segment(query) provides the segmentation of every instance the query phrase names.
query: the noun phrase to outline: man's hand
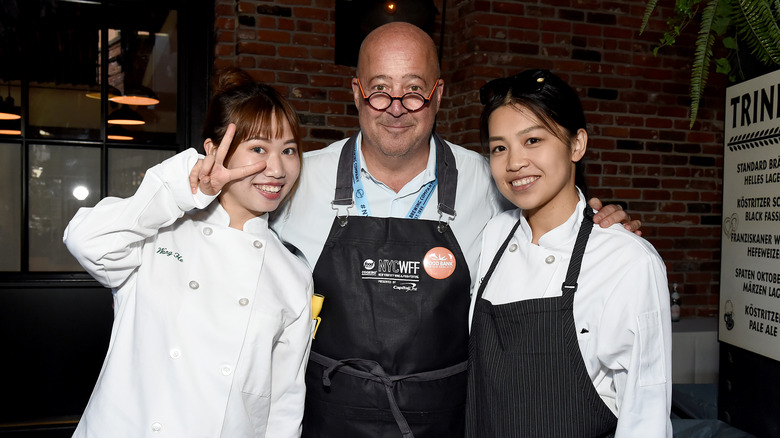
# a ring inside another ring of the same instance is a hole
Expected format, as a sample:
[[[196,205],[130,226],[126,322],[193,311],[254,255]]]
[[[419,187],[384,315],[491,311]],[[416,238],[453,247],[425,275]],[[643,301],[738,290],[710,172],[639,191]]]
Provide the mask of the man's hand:
[[[637,220],[631,220],[629,215],[624,211],[620,205],[610,204],[603,207],[601,201],[597,198],[591,198],[588,203],[591,207],[597,211],[593,219],[594,222],[603,228],[607,228],[613,224],[618,223],[623,224],[624,228],[640,236],[642,235],[641,226],[641,221]]]

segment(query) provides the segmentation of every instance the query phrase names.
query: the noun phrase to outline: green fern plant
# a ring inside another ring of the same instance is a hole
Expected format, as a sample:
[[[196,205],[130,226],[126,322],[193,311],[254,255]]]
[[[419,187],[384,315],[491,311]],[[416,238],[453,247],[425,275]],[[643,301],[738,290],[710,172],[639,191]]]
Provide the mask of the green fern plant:
[[[754,58],[765,65],[780,65],[780,0],[675,0],[674,14],[667,22],[667,28],[654,51],[655,56],[662,47],[674,45],[677,39],[689,24],[696,21],[700,25],[696,42],[691,74],[691,100],[690,127],[695,123],[699,107],[706,85],[711,67],[715,43],[719,39],[727,51],[727,56],[715,60],[716,72],[728,75],[732,81],[743,76],[740,61],[740,44],[744,44]],[[659,0],[649,0],[643,15],[640,34],[645,30]]]

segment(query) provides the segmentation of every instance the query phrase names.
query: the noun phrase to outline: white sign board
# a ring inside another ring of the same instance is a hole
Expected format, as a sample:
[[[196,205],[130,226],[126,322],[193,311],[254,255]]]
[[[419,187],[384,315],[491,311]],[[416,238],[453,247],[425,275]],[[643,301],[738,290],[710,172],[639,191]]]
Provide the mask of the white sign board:
[[[780,70],[727,88],[725,118],[723,188],[723,209],[719,340],[776,360],[780,360]]]

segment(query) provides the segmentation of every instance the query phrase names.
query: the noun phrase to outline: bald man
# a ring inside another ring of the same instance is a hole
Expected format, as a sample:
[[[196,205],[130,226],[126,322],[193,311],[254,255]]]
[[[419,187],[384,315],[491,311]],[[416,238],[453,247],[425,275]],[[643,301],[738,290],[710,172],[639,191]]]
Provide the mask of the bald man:
[[[305,155],[298,190],[272,227],[313,269],[315,291],[325,296],[320,325],[313,343],[306,375],[307,393],[303,437],[361,438],[402,437],[459,437],[463,435],[466,376],[469,296],[477,272],[482,230],[490,219],[502,210],[502,198],[494,187],[487,161],[482,155],[442,140],[433,130],[444,89],[434,42],[424,31],[408,23],[394,22],[375,29],[362,43],[352,89],[361,129],[352,137]],[[597,217],[605,227],[629,218],[618,206],[606,206]]]

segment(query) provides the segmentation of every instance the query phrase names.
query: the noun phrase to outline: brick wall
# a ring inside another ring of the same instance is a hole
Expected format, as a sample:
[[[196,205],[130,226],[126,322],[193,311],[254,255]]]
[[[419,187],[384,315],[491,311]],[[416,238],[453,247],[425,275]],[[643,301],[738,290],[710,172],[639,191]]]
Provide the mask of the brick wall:
[[[645,0],[610,1],[580,0],[527,1],[435,0],[438,10],[447,14],[441,37],[441,15],[432,37],[441,47],[445,94],[436,129],[448,140],[478,150],[478,88],[488,80],[534,67],[550,69],[568,80],[579,92],[588,117],[591,138],[587,159],[591,193],[603,199],[624,202],[632,217],[642,219],[644,236],[656,247],[666,263],[670,282],[678,282],[683,299],[683,316],[717,314],[719,278],[724,95],[725,79],[713,74],[694,128],[689,128],[688,89],[694,25],[676,47],[662,49],[657,57],[651,52],[665,26],[669,6],[660,7],[645,34],[638,35]],[[335,0],[310,0],[252,1],[216,0],[216,67],[236,63],[288,95],[303,119],[305,149],[316,149],[355,132],[358,123],[349,86],[354,68],[335,65]]]

